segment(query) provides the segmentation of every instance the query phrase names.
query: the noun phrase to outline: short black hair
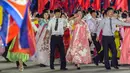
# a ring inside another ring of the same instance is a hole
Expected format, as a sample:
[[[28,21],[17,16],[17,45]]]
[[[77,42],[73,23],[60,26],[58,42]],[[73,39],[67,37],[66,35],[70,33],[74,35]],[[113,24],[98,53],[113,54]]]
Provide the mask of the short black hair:
[[[116,10],[113,12],[116,14],[118,14],[118,11]]]
[[[90,14],[95,13],[97,12],[94,10],[93,9],[90,13]]]
[[[91,12],[92,10],[92,8],[90,6],[88,9],[88,12]]]
[[[126,13],[122,13],[121,17],[123,18],[127,18],[127,14]]]
[[[111,10],[115,10],[113,8],[109,7],[107,8],[107,12]]]
[[[61,13],[61,10],[60,9],[56,9],[55,8],[54,13],[59,12]]]

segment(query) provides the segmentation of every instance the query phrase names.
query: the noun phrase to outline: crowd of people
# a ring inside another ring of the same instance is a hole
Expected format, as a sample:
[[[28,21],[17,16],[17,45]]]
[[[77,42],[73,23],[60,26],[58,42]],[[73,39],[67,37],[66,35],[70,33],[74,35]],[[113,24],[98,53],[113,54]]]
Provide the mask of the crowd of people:
[[[34,26],[36,33],[36,37],[37,53],[35,57],[38,61],[41,67],[51,66],[50,67],[51,69],[55,69],[54,66],[54,59],[59,58],[60,58],[61,62],[61,70],[67,70],[66,65],[68,63],[72,63],[76,66],[79,71],[80,69],[80,65],[83,64],[89,64],[93,63],[98,66],[100,62],[101,63],[105,64],[105,69],[110,70],[112,66],[116,69],[119,69],[118,59],[121,65],[122,64],[129,64],[129,35],[128,37],[130,23],[129,22],[129,13],[126,11],[122,12],[119,10],[115,10],[112,8],[107,8],[106,10],[98,11],[92,10],[90,7],[87,12],[82,10],[78,10],[73,14],[69,16],[64,12],[59,9],[57,9],[53,11],[48,10],[44,10],[42,14],[40,15],[39,15],[35,13],[34,14],[32,21]],[[109,60],[111,60],[110,64]]]
[[[55,9],[54,11],[45,9],[42,14],[38,14],[37,12],[33,13],[31,19],[32,28],[33,28],[35,34],[36,46],[36,50],[35,54],[31,57],[27,54],[29,53],[23,54],[22,55],[17,54],[17,59],[14,53],[14,55],[10,54],[10,50],[12,52],[10,45],[12,46],[16,42],[17,42],[18,37],[14,38],[8,45],[4,54],[3,55],[8,61],[12,61],[12,59],[10,58],[16,59],[15,61],[20,71],[23,71],[23,65],[28,66],[23,62],[25,62],[30,58],[34,61],[38,63],[40,67],[45,67],[50,66],[50,69],[54,70],[55,69],[54,65],[55,59],[60,58],[60,70],[67,70],[69,69],[65,66],[69,63],[73,63],[79,71],[81,69],[80,65],[83,64],[89,64],[94,63],[98,67],[99,63],[103,63],[104,64],[106,69],[109,70],[113,67],[116,69],[119,69],[119,64],[130,64],[130,55],[129,57],[130,48],[129,44],[130,40],[130,34],[129,36],[130,30],[130,20],[129,16],[130,16],[129,12],[125,11],[123,12],[119,10],[115,10],[112,8],[108,8],[105,10],[100,11],[96,11],[90,8],[89,7],[88,11],[78,10],[73,14],[71,15],[66,15],[68,14],[59,9]],[[25,53],[25,49],[24,48],[23,53]],[[118,63],[118,59],[119,61],[121,63]],[[30,50],[26,50],[27,52]],[[15,56],[14,58],[11,56]],[[20,48],[17,46],[16,46],[16,47]],[[108,61],[111,60],[110,62]]]

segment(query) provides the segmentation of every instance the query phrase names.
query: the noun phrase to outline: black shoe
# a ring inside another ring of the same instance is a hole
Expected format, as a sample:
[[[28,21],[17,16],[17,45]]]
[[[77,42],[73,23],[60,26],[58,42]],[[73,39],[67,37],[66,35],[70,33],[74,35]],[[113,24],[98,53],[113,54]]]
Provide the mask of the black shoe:
[[[50,69],[54,70],[55,68],[54,67],[50,67]]]
[[[77,64],[74,65],[77,67]]]
[[[118,66],[114,66],[115,69],[119,69],[119,67]]]
[[[23,62],[23,66],[26,67],[28,66]]]
[[[46,65],[42,64],[40,64],[40,67],[48,67]]]
[[[99,64],[95,62],[94,63],[97,67]]]
[[[95,58],[97,57],[93,58],[94,63],[97,67],[99,65],[97,59]]]
[[[109,68],[106,68],[106,70],[111,70],[110,66]]]
[[[69,70],[66,68],[62,68],[59,70]]]
[[[80,70],[82,68],[78,67],[77,66],[77,70]]]

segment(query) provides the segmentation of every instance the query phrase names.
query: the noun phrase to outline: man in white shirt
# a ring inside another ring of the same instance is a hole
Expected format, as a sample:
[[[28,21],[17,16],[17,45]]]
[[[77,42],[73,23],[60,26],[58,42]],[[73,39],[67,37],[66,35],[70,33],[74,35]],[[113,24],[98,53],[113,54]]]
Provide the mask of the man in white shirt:
[[[102,30],[102,43],[104,51],[104,58],[105,68],[109,70],[111,69],[111,67],[109,61],[109,55],[108,57],[109,47],[112,53],[112,65],[115,69],[119,69],[117,65],[118,64],[117,57],[117,52],[115,42],[114,32],[116,31],[116,27],[117,25],[126,26],[130,26],[130,24],[128,23],[123,22],[115,18],[113,18],[113,16],[114,10],[112,8],[108,8],[107,11],[107,17],[105,18],[101,21],[97,31],[97,40],[99,40],[100,31]]]
[[[101,50],[101,45],[98,40],[97,42],[96,40],[97,34],[96,34],[98,26],[99,26],[99,19],[97,18],[97,14],[95,10],[92,10],[90,13],[92,17],[93,18],[89,19],[87,23],[88,23],[89,29],[91,33],[92,40],[95,46],[97,52],[97,56],[93,59],[95,64],[98,65],[99,59],[102,63],[103,60],[103,56],[102,58],[101,53],[98,52]]]
[[[58,48],[60,53],[61,67],[60,69],[63,70],[67,70],[66,65],[65,53],[63,41],[64,28],[66,27],[65,22],[65,20],[61,18],[60,19],[61,13],[62,12],[58,9],[57,8],[54,12],[55,14],[55,18],[53,18],[49,21],[48,28],[49,32],[50,30],[51,35],[50,50],[50,67],[51,69],[55,69],[54,66],[54,62],[55,50],[57,46]]]

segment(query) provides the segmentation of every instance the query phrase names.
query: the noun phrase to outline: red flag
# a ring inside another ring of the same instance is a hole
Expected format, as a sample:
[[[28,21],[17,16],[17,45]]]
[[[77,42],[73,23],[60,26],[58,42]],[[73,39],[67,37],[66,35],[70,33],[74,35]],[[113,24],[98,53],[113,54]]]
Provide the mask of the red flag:
[[[121,0],[116,0],[116,2],[114,8],[116,9],[120,9],[121,8],[121,4],[119,4],[123,1]]]
[[[124,12],[125,10],[128,11],[128,5],[127,0],[116,0],[115,6],[114,6],[116,10],[117,8],[117,10],[121,8]]]
[[[122,0],[121,5],[122,11],[126,11],[124,10],[128,11],[128,5],[127,0]]]
[[[79,5],[82,5],[82,1],[84,0],[78,0]]]
[[[57,0],[50,0],[50,10],[54,10],[55,8],[55,1]]]
[[[104,0],[104,4],[103,8],[106,9],[109,7],[110,7],[110,0]]]
[[[90,5],[90,0],[86,0],[86,2],[84,4],[84,9],[88,9]]]
[[[38,11],[40,15],[44,9],[45,5],[47,4],[48,0],[38,0]]]
[[[94,0],[93,4],[92,2],[92,7],[96,10],[100,10],[100,0]]]
[[[64,0],[62,6],[63,4],[63,6],[65,9],[65,11],[68,11],[68,0]]]

